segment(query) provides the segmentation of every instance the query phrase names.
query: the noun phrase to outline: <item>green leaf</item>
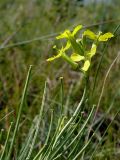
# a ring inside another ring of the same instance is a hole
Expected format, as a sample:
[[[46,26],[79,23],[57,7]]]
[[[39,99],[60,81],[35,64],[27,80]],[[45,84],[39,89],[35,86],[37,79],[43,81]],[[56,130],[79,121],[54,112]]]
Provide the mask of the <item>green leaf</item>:
[[[85,59],[85,57],[75,53],[73,53],[70,58],[74,61],[77,62],[78,62]]]
[[[91,58],[95,55],[97,48],[96,44],[94,43],[93,42],[90,52],[88,52],[87,57]]]
[[[52,61],[61,57],[61,53],[60,53],[55,56],[48,58],[47,61],[48,62]]]
[[[86,60],[83,67],[82,68],[83,71],[85,72],[89,69],[90,65],[90,60]]]
[[[90,30],[86,30],[85,32],[84,30],[83,36],[87,36],[89,38],[93,40],[96,40],[97,39],[97,35],[93,32]]]
[[[109,41],[107,40],[111,38],[115,36],[111,33],[109,32],[107,33],[106,33],[102,35],[100,35],[98,41]]]
[[[72,33],[73,36],[76,35],[77,32],[82,29],[82,25],[77,25],[79,26],[76,26]]]

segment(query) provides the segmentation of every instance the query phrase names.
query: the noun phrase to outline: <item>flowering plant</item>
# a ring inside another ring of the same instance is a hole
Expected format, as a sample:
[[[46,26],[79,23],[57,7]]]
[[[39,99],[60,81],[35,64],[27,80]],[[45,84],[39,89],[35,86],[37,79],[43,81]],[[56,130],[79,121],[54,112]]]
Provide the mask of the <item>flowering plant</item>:
[[[58,54],[52,57],[47,59],[47,61],[52,61],[61,57],[62,58],[71,65],[72,65],[73,68],[78,69],[85,73],[86,72],[88,71],[91,64],[91,60],[92,58],[96,53],[98,44],[101,42],[105,42],[109,40],[111,38],[115,36],[113,34],[109,32],[104,34],[101,33],[103,32],[98,32],[98,34],[96,34],[90,30],[85,30],[82,34],[81,38],[76,38],[76,33],[77,35],[78,31],[82,29],[82,25],[77,25],[72,32],[70,30],[66,30],[58,36],[57,35],[56,39],[66,39],[66,44],[64,48],[63,45],[61,49],[57,49],[55,45],[53,48],[56,48]],[[87,49],[88,43],[84,40],[87,38],[92,40],[92,44],[90,49],[88,51]],[[72,51],[72,52],[70,56],[69,57],[66,53],[66,51],[70,49],[71,47]],[[83,64],[81,67],[79,64],[82,60]]]

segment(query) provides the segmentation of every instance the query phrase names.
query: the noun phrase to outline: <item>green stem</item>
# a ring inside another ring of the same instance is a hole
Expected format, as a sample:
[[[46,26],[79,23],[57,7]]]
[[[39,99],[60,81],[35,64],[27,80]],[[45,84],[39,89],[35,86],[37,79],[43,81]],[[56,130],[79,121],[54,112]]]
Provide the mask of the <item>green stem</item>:
[[[77,69],[78,68],[78,64],[75,62],[69,57],[64,53],[61,55],[63,59],[69,63],[74,69]]]

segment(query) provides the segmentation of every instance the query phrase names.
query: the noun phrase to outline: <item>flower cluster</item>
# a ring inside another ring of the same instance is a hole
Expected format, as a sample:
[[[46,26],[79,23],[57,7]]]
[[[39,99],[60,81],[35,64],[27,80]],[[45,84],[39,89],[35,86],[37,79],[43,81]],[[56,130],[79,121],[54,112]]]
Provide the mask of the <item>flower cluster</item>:
[[[99,42],[104,42],[115,36],[113,34],[109,32],[104,34],[101,33],[103,32],[98,32],[98,34],[96,34],[90,30],[85,30],[82,34],[81,38],[79,38],[79,39],[75,37],[78,32],[78,31],[82,29],[82,25],[78,25],[77,28],[76,26],[72,32],[70,30],[66,30],[58,36],[57,35],[56,39],[66,39],[66,44],[64,48],[63,45],[61,49],[57,49],[55,45],[53,48],[56,48],[58,54],[46,60],[48,61],[52,61],[61,57],[67,62],[71,65],[72,65],[73,68],[78,69],[79,69],[85,73],[86,72],[87,72],[91,64],[91,60],[92,58],[96,53]],[[92,44],[90,49],[88,51],[87,48],[88,43],[84,40],[87,39],[87,38],[92,40]],[[72,53],[69,57],[66,53],[67,50],[71,49],[72,47]],[[82,60],[83,64],[81,67],[79,64]]]

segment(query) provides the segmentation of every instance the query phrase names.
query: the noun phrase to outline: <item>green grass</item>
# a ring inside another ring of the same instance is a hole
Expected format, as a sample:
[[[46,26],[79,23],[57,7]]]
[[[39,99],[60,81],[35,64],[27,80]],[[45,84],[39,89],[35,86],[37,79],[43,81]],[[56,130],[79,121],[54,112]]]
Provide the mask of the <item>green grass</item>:
[[[120,66],[118,54],[120,39],[119,37],[120,31],[119,27],[115,34],[115,38],[110,41],[107,46],[103,44],[99,47],[98,52],[93,62],[89,75],[89,89],[84,97],[85,81],[82,74],[73,70],[62,60],[56,61],[51,64],[47,63],[46,59],[52,56],[54,52],[52,48],[53,45],[59,45],[55,38],[56,35],[67,28],[71,29],[78,24],[82,24],[94,31],[102,30],[104,32],[114,32],[119,24],[119,9],[120,1],[116,0],[112,6],[92,6],[80,7],[76,1],[72,1],[64,0],[60,2],[56,0],[34,1],[14,0],[1,0],[0,5],[0,13],[1,17],[0,30],[1,43],[0,52],[0,123],[0,160],[9,160],[13,159],[20,160],[31,159],[29,160],[46,159],[56,159],[61,160],[65,159],[70,160],[81,159],[102,160],[107,159],[114,160],[118,160],[120,156],[119,149],[119,140],[120,136],[119,117],[120,78],[119,74]],[[96,115],[95,121],[92,121],[96,111],[96,106],[99,102],[99,109]],[[30,65],[33,65],[32,72],[28,69]],[[95,83],[94,94],[91,93]],[[102,98],[99,97],[103,88]],[[58,77],[63,77],[62,82]],[[28,72],[28,76],[25,82],[25,79]],[[97,69],[100,63],[100,67],[97,71]],[[107,77],[109,68],[110,71]],[[112,68],[110,68],[113,62]],[[90,131],[92,126],[92,131]]]

